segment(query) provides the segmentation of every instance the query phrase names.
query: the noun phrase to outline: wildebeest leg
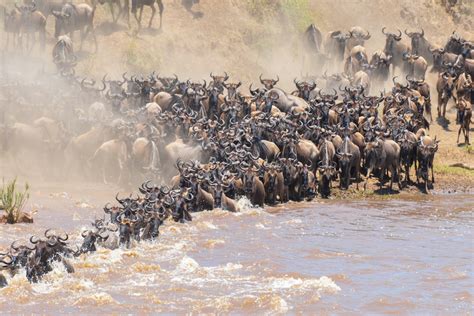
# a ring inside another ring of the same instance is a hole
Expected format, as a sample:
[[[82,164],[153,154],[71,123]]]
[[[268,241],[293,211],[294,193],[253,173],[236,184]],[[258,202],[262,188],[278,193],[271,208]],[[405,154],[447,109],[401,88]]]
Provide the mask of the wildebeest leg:
[[[159,26],[160,30],[162,27],[162,17],[164,9],[163,3],[162,0],[157,0],[157,3],[159,8],[160,22],[160,28]]]
[[[41,29],[39,35],[40,47],[43,52],[45,48],[45,44],[46,38],[45,29]]]
[[[113,24],[114,23],[116,23],[114,8],[113,5],[114,7],[114,2],[112,1],[110,1],[108,2],[112,17]]]
[[[379,181],[379,189],[382,190],[383,184],[385,180],[385,174],[386,170],[387,169],[383,168],[380,170]]]
[[[370,178],[370,175],[372,171],[369,167],[369,169],[367,171],[366,177],[364,185],[364,191],[366,191],[367,186],[369,178]]]
[[[441,108],[443,104],[443,102],[442,93],[439,93],[438,96],[438,104],[437,106],[438,118],[441,117]]]
[[[137,12],[135,10],[134,15],[138,25],[138,28],[140,31],[141,27],[141,22],[143,10],[143,5],[142,7],[141,5],[140,10],[139,16],[137,16]]]
[[[435,183],[434,174],[433,162],[431,160],[429,163],[429,168],[431,168],[432,183]]]
[[[123,169],[124,165],[122,161],[119,158],[118,160],[118,166],[120,171],[119,172],[118,181],[117,179],[117,184],[121,185],[120,184],[122,179]]]
[[[461,132],[462,131],[465,137],[465,133],[463,127],[463,121],[460,126],[458,131],[457,142],[456,141],[457,145],[459,143],[459,139]]]
[[[428,115],[430,120],[430,123],[433,122],[431,110],[431,102],[429,99],[426,103],[425,101],[425,111]]]
[[[152,12],[148,26],[148,28],[151,28],[153,20],[154,17],[156,13],[156,9],[154,4],[153,2],[150,6],[150,7],[152,11]]]

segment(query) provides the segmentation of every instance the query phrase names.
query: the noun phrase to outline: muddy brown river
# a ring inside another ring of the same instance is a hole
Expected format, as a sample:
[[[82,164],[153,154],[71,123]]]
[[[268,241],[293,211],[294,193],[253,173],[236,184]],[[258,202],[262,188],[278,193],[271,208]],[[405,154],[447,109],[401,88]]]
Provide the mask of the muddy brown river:
[[[10,285],[0,290],[0,308],[2,314],[43,313],[53,314],[134,313],[140,314],[171,313],[278,314],[282,313],[299,314],[418,314],[461,315],[473,313],[474,287],[474,195],[417,196],[406,200],[367,201],[363,200],[349,201],[333,200],[291,204],[265,210],[244,207],[244,211],[235,214],[217,210],[196,214],[193,222],[184,225],[168,222],[162,227],[159,241],[138,243],[130,249],[100,249],[95,253],[71,260],[77,272],[69,275],[60,265],[39,284],[30,284],[22,274],[8,279]],[[53,196],[43,195],[44,202],[50,199],[48,206],[41,205],[41,198],[35,199],[40,209],[35,225],[0,226],[1,246],[7,245],[13,240],[44,231],[46,227],[61,228],[73,233],[70,239],[80,242],[79,231],[86,227],[95,214],[101,214],[100,207],[75,200],[65,193]]]

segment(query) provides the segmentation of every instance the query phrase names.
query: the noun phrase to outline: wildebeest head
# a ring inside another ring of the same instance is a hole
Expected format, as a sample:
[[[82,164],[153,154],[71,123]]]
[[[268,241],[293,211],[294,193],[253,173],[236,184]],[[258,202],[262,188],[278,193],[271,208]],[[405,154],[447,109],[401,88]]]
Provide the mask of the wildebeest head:
[[[430,161],[432,161],[434,155],[438,149],[438,145],[440,141],[437,141],[436,138],[432,139],[427,136],[422,136],[418,142],[417,153],[419,164],[419,171],[421,176],[423,180],[427,181],[428,177],[428,170]]]
[[[28,257],[32,252],[36,248],[34,247],[31,248],[25,245],[16,245],[16,242],[13,242],[10,247],[11,249],[10,251],[12,260],[12,264],[16,267],[22,267],[26,266],[28,258]]]
[[[261,84],[268,90],[272,89],[277,84],[279,80],[279,76],[277,74],[277,78],[276,80],[272,79],[262,79],[262,73],[259,77]]]
[[[463,51],[463,43],[466,41],[462,38],[454,31],[450,37],[449,38],[444,48],[445,51],[448,52],[456,54],[461,54]]]
[[[349,36],[351,43],[351,48],[358,45],[363,46],[365,42],[365,40],[371,39],[371,35],[369,31],[366,31],[362,28],[358,26],[354,27],[353,26],[349,32]]]
[[[443,96],[446,97],[445,94],[451,95],[454,89],[457,76],[456,74],[448,71],[444,72],[439,75],[442,77],[443,83]]]
[[[422,27],[421,32],[408,32],[405,28],[405,34],[411,38],[411,52],[416,55],[419,55],[421,50],[421,46],[424,40],[425,41],[426,41],[424,37],[424,30]]]
[[[222,87],[226,80],[227,81],[229,78],[229,77],[227,73],[228,72],[224,72],[224,75],[214,75],[211,71],[210,76],[212,78],[212,82],[211,85],[218,87]]]
[[[311,91],[313,91],[316,87],[316,83],[312,82],[300,82],[296,80],[296,78],[295,77],[294,81],[299,93],[299,97],[300,97],[307,101],[309,100]]]
[[[330,37],[335,40],[335,52],[333,52],[339,59],[343,58],[346,45],[346,41],[351,37],[351,34],[344,34],[343,32],[339,31],[335,31],[330,33]]]
[[[225,83],[224,81],[223,86],[227,89],[228,93],[228,97],[232,99],[237,93],[237,89],[241,86],[241,82],[240,81],[237,83]]]
[[[96,242],[100,242],[105,241],[109,238],[108,234],[102,233],[102,235],[99,231],[95,231],[87,230],[83,232],[82,231],[81,235],[84,239],[82,244],[80,248],[80,253],[96,252]]]
[[[135,225],[138,221],[138,217],[134,215],[130,218],[126,217],[124,212],[123,214],[123,211],[117,218],[117,219],[119,226],[119,241],[120,245],[125,245],[128,249],[130,246],[131,238],[135,233]]]
[[[384,27],[382,28],[382,32],[386,37],[386,41],[384,51],[385,52],[390,54],[393,55],[393,47],[395,43],[396,42],[401,40],[401,38],[402,32],[398,29],[397,29],[399,34],[398,35],[394,33],[385,32],[386,27]]]
[[[55,35],[56,39],[62,33],[68,33],[74,30],[74,27],[76,11],[74,7],[71,3],[67,3],[62,7],[61,11],[57,11],[53,10],[52,13],[55,18]]]

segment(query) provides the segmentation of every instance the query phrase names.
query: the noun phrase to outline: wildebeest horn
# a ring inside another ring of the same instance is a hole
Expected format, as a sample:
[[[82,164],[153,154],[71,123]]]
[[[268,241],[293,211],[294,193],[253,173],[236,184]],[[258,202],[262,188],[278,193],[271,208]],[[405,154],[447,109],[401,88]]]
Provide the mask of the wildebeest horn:
[[[83,238],[87,238],[86,237],[90,231],[88,230],[86,230],[82,232],[81,235]]]
[[[405,34],[411,38],[413,35],[414,34],[410,32],[410,34],[407,30],[406,28],[404,31]]]
[[[227,73],[228,72],[224,72],[225,75],[224,80],[225,81],[229,79],[229,77]]]
[[[382,33],[385,35],[387,35],[387,33],[385,33],[386,26],[385,28],[385,25],[382,29]]]
[[[63,242],[68,240],[69,237],[67,233],[65,233],[65,237],[64,238],[60,236],[58,236],[58,240]]]
[[[51,229],[47,229],[44,233],[44,235],[46,238],[50,238],[55,236],[53,235],[49,235],[48,233],[53,229],[49,228]]]
[[[115,198],[116,198],[117,201],[122,204],[123,203],[123,199],[119,199],[118,196],[119,193],[117,193]]]
[[[264,84],[263,80],[262,79],[262,75],[264,74],[260,74],[259,78],[261,83]]]
[[[420,36],[423,37],[424,37],[424,33],[425,35],[424,31],[424,30],[425,29],[421,28],[421,32]]]
[[[37,244],[39,241],[40,240],[34,236],[31,236],[29,240],[32,244]],[[36,240],[34,239],[36,238]]]
[[[277,79],[276,80],[272,80],[275,85],[278,81],[279,83],[279,77],[277,74]]]
[[[397,29],[399,33],[398,37],[397,35],[396,38],[401,38],[402,34],[401,30]]]
[[[371,35],[369,31],[367,31],[367,33],[364,37],[365,40],[367,40],[371,38]]]

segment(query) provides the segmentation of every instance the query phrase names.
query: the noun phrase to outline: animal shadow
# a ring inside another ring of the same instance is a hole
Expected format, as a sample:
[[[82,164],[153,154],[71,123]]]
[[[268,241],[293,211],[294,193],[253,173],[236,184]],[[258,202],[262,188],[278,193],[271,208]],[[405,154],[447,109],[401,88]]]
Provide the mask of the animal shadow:
[[[438,117],[436,120],[438,124],[439,125],[446,131],[450,131],[449,126],[450,121],[447,119],[443,117]]]
[[[375,190],[374,189],[374,193],[378,195],[388,195],[399,194],[400,192],[400,191],[395,189],[391,189],[388,187],[381,187],[383,188],[379,188]],[[394,182],[394,187],[397,186],[396,182],[395,184]]]
[[[124,31],[127,29],[126,26],[108,21],[106,21],[97,26],[95,29],[97,35],[107,36],[117,32]]]
[[[156,36],[162,33],[162,29],[158,28],[159,29],[153,28],[141,28],[138,33],[142,35]]]

